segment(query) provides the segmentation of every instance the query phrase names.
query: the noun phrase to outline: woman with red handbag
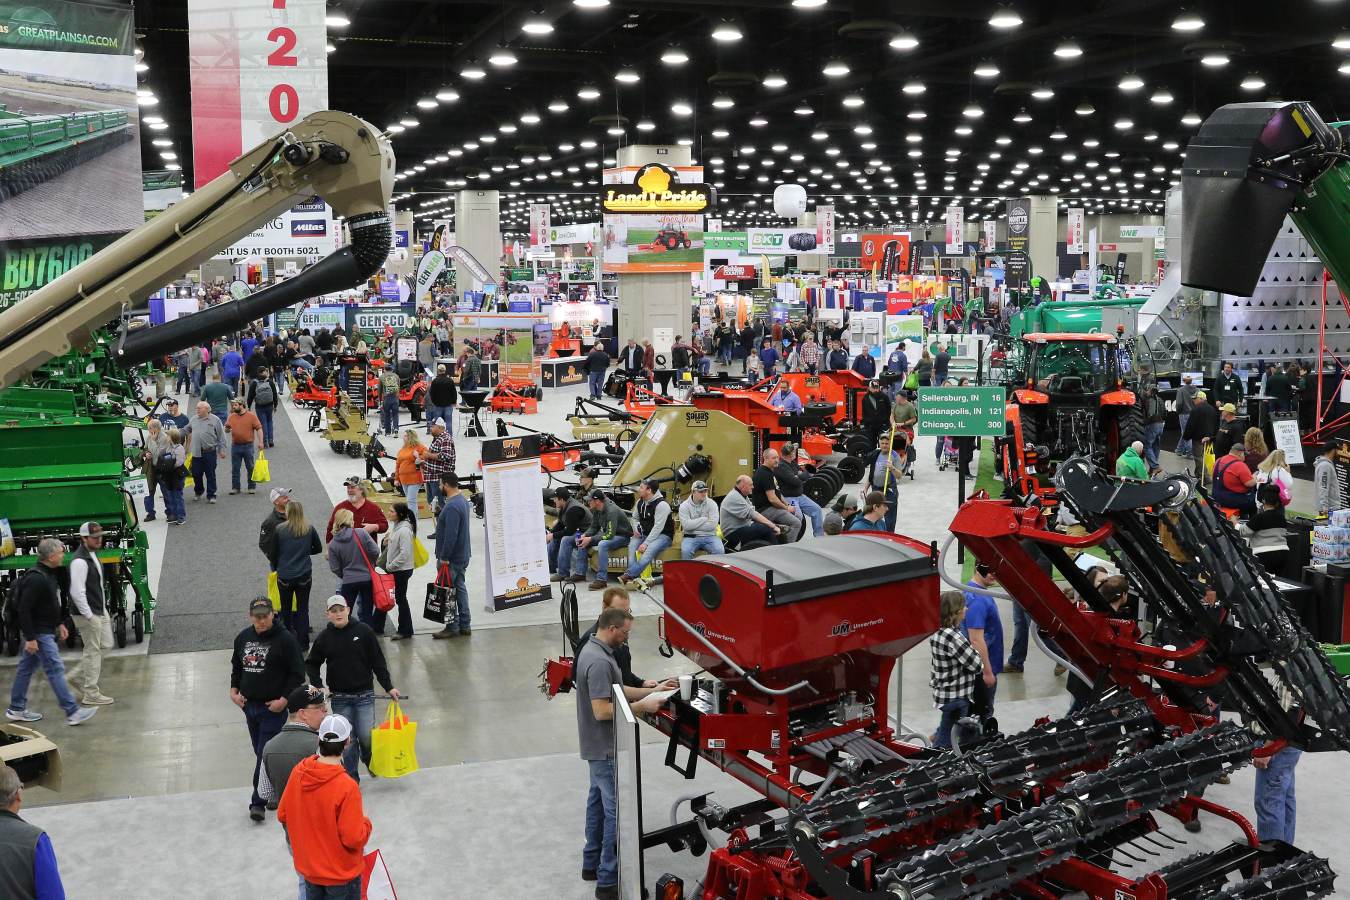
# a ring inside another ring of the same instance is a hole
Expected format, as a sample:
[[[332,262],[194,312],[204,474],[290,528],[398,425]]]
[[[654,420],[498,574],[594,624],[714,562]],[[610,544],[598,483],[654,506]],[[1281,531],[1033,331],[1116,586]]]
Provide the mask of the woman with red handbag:
[[[384,539],[382,568],[392,576],[395,588],[395,596],[398,613],[397,633],[393,636],[393,640],[404,640],[413,636],[413,624],[407,596],[407,588],[415,567],[413,545],[415,537],[415,519],[411,507],[406,503],[398,502],[392,507],[394,523]]]
[[[327,554],[330,568],[340,581],[339,593],[345,598],[358,620],[370,625],[377,634],[384,634],[385,613],[376,608],[373,582],[375,574],[374,561],[378,554],[378,547],[367,531],[353,527],[354,517],[350,510],[338,509],[334,513],[332,538],[328,546]]]

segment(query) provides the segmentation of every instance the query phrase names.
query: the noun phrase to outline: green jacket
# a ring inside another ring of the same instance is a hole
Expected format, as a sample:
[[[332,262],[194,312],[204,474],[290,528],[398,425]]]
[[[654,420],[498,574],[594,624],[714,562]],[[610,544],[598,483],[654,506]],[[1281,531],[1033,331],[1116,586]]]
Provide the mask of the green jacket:
[[[1148,471],[1146,463],[1132,447],[1128,447],[1116,461],[1115,472],[1116,476],[1148,480]]]

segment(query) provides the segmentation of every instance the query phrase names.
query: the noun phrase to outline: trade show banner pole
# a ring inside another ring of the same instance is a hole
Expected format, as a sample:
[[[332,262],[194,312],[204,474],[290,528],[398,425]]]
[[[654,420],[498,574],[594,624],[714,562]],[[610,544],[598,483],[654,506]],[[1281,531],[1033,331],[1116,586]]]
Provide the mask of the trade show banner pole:
[[[188,39],[193,135],[194,181],[198,188],[223,173],[233,159],[312,113],[328,108],[326,0],[188,0]],[[310,198],[218,253],[217,258],[286,256],[323,257],[337,250],[340,238],[330,209],[320,199]]]
[[[951,254],[964,254],[964,208],[958,205],[948,206],[946,213],[946,219],[945,252]]]
[[[519,437],[485,440],[482,444],[482,485],[484,496],[484,521],[487,551],[485,557],[490,612],[500,612],[552,598],[546,545],[541,524],[544,520],[543,489],[546,485],[539,463],[540,437],[528,433]]]
[[[1066,252],[1072,254],[1080,254],[1085,251],[1084,234],[1085,220],[1083,208],[1068,208],[1067,214]]]
[[[1022,197],[1007,201],[1008,252],[1006,262],[1006,284],[1011,289],[1025,289],[1030,281],[1029,271],[1030,197]]]

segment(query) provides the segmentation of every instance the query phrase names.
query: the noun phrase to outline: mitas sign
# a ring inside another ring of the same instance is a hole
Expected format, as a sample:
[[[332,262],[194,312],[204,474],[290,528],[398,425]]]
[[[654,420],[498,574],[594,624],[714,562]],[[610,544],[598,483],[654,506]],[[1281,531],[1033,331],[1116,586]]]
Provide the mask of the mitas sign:
[[[602,210],[609,213],[701,213],[712,205],[712,188],[705,184],[681,183],[675,171],[661,164],[651,163],[640,167],[632,185],[606,185],[602,199]]]

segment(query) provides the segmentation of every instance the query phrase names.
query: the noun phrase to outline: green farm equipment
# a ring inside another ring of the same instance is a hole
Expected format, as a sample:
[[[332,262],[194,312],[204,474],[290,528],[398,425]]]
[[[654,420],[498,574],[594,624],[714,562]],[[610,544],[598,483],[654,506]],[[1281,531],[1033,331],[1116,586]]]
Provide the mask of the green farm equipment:
[[[127,110],[86,111],[57,115],[26,116],[9,110],[0,103],[0,202],[58,176],[73,167],[133,138],[134,128]]]

